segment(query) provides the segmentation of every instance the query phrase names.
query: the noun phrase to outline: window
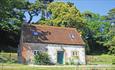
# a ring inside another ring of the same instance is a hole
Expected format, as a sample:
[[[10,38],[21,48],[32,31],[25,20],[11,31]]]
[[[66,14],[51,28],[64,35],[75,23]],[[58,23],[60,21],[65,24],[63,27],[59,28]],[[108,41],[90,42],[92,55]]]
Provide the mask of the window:
[[[78,51],[72,51],[72,56],[78,56]]]
[[[69,36],[71,40],[74,40],[76,38],[74,33],[70,33]]]
[[[34,56],[35,55],[39,54],[39,51],[38,50],[34,50],[33,54],[34,52]]]

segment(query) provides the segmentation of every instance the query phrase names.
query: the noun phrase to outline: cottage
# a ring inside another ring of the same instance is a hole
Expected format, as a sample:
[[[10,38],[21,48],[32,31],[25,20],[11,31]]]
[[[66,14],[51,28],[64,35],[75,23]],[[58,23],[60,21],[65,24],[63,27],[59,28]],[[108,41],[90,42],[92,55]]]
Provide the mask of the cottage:
[[[65,63],[71,64],[73,61],[75,65],[76,64],[78,63],[81,64],[86,64],[85,57],[85,48],[84,43],[80,35],[76,29],[75,28],[71,28],[57,27],[51,26],[35,25],[23,25],[22,29],[21,34],[20,44],[18,48],[18,58],[20,63],[29,64],[33,64],[34,59],[34,55],[35,56],[37,52],[42,51],[43,51],[47,52],[50,58],[50,61],[55,64],[67,64]]]

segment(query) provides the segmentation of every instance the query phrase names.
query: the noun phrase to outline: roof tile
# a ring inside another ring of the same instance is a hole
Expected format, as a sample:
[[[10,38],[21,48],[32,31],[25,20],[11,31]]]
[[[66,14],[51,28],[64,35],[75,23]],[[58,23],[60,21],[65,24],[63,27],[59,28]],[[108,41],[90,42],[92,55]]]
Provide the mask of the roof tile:
[[[75,28],[71,28],[57,27],[51,26],[37,25],[25,25],[21,28],[23,29],[23,34],[24,40],[22,41],[27,42],[33,43],[31,42],[38,43],[46,43],[61,44],[67,44],[76,45],[76,44],[80,45],[84,45],[84,43],[80,35],[80,33],[78,33],[78,32]]]

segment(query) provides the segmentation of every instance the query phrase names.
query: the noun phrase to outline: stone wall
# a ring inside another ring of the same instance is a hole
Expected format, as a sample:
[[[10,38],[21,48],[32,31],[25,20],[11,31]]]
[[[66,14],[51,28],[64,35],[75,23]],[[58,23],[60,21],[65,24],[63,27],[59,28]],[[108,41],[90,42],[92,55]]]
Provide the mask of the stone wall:
[[[34,54],[33,51],[36,50],[43,51],[47,52],[50,58],[51,62],[55,63],[56,65],[57,63],[57,52],[60,51],[64,51],[63,64],[67,64],[65,63],[71,64],[71,61],[74,61],[74,64],[79,64],[77,63],[82,64],[86,64],[85,59],[85,47],[84,46],[72,45],[68,45],[54,44],[48,44],[34,43],[25,43],[23,44],[27,45],[22,47],[26,47],[27,51],[26,52],[26,54],[25,53],[24,55],[26,55],[26,59],[26,63],[31,64],[29,63],[33,63],[34,58]],[[79,52],[77,54],[79,55],[74,57],[72,55],[74,54],[71,52],[75,51]],[[22,53],[25,52],[25,51],[22,50]],[[23,54],[22,55],[23,56]]]

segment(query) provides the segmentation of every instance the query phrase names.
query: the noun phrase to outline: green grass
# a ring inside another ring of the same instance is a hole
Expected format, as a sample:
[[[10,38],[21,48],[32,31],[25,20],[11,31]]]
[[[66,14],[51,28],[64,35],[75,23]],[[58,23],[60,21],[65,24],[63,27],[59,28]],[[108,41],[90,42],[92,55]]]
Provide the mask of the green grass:
[[[67,66],[61,65],[47,66],[48,65],[45,66],[41,65],[43,66],[37,65],[39,66],[33,66],[18,64],[0,64],[0,70],[115,70],[115,65],[110,65],[108,66],[104,65],[106,66],[101,65],[103,66],[93,65],[81,65]]]
[[[87,58],[87,63],[90,64],[112,64],[114,62],[112,62],[115,58],[115,56],[113,55],[104,54],[102,55],[88,55]]]
[[[16,63],[18,61],[17,58],[17,53],[10,53],[0,52],[0,63],[4,63],[2,62],[8,63],[12,63],[10,62]]]
[[[75,70],[75,68],[68,68],[70,67],[64,68],[60,68],[54,67],[48,68],[50,67],[43,67],[45,68],[41,67],[22,67],[20,68],[3,68],[3,70]],[[0,68],[0,70],[1,70],[1,69]]]
[[[6,64],[0,64],[1,68],[0,66],[0,70],[75,70],[75,67],[58,67],[54,66],[53,68],[53,66],[49,67],[45,66],[47,67],[43,67],[39,66],[38,67],[26,65],[18,64],[8,64],[4,63]]]

